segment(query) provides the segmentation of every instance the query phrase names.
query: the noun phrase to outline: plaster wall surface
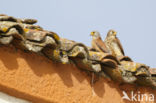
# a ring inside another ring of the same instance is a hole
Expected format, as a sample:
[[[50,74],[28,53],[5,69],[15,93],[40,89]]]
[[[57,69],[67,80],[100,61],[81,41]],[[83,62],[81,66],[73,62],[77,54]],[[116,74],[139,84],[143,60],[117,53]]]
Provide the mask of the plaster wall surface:
[[[156,95],[156,91],[150,88],[146,87],[142,87],[131,85],[119,85],[119,84],[112,81],[109,81],[103,78],[100,78],[92,87],[90,84],[91,77],[86,73],[85,72],[80,70],[75,66],[70,64],[66,65],[55,63],[42,56],[40,56],[36,54],[22,52],[24,51],[17,50],[11,47],[1,47],[0,50],[0,91],[16,97],[25,99],[34,103],[131,103],[130,101],[122,99],[123,93],[121,92],[125,91],[129,96],[132,90],[134,93],[138,93],[138,91],[142,94],[148,94],[146,95],[152,94]],[[145,101],[141,101],[139,102],[135,102],[138,103],[148,103]]]

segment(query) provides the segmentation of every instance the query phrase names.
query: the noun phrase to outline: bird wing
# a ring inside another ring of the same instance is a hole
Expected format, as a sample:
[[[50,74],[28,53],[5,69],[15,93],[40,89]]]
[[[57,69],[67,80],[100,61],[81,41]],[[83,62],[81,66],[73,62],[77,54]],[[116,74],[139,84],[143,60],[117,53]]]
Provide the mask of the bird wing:
[[[106,53],[107,51],[108,53],[108,50],[105,44],[102,40],[103,39],[100,38],[96,39],[95,44],[96,42],[96,44],[100,50]]]
[[[116,37],[117,44],[118,44],[121,51],[123,55],[125,55],[124,51],[119,39]]]

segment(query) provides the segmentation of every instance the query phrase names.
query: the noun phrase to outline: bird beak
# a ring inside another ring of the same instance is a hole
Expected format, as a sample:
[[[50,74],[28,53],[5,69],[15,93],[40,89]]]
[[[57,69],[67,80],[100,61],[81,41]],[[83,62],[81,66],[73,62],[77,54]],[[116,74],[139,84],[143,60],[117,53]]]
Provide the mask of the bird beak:
[[[117,32],[114,32],[114,36],[116,36]]]
[[[92,32],[91,31],[90,36],[93,36],[94,34],[94,32]]]

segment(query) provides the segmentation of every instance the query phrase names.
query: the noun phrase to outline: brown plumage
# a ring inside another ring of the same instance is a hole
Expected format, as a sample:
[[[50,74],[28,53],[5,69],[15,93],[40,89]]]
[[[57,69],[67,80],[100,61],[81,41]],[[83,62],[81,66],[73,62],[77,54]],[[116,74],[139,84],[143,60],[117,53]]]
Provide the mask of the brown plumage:
[[[92,36],[92,48],[100,52],[108,53],[108,50],[105,44],[102,40],[100,36],[100,33],[97,31],[93,31],[93,33],[92,31],[90,35]]]
[[[110,53],[112,53],[112,55],[120,57],[120,56],[124,56],[125,54],[122,46],[119,39],[116,37],[117,32],[113,30],[110,30],[108,33],[106,38],[105,41],[104,41]]]
[[[125,55],[124,51],[119,39],[115,36],[115,38],[120,49],[123,55]]]

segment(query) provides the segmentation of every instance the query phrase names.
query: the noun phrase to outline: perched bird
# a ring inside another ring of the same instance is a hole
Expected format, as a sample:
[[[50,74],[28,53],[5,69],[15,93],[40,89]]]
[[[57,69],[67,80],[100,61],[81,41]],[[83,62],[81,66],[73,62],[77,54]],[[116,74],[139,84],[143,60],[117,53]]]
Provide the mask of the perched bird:
[[[124,52],[124,51],[120,42],[120,41],[116,36],[117,32],[113,30],[109,30],[109,31],[104,42],[106,45],[106,46],[111,54],[117,57],[120,57],[125,55]]]
[[[108,53],[108,50],[105,44],[102,40],[99,32],[97,31],[92,31],[90,35],[92,36],[92,48],[96,50],[97,51],[101,52]]]

